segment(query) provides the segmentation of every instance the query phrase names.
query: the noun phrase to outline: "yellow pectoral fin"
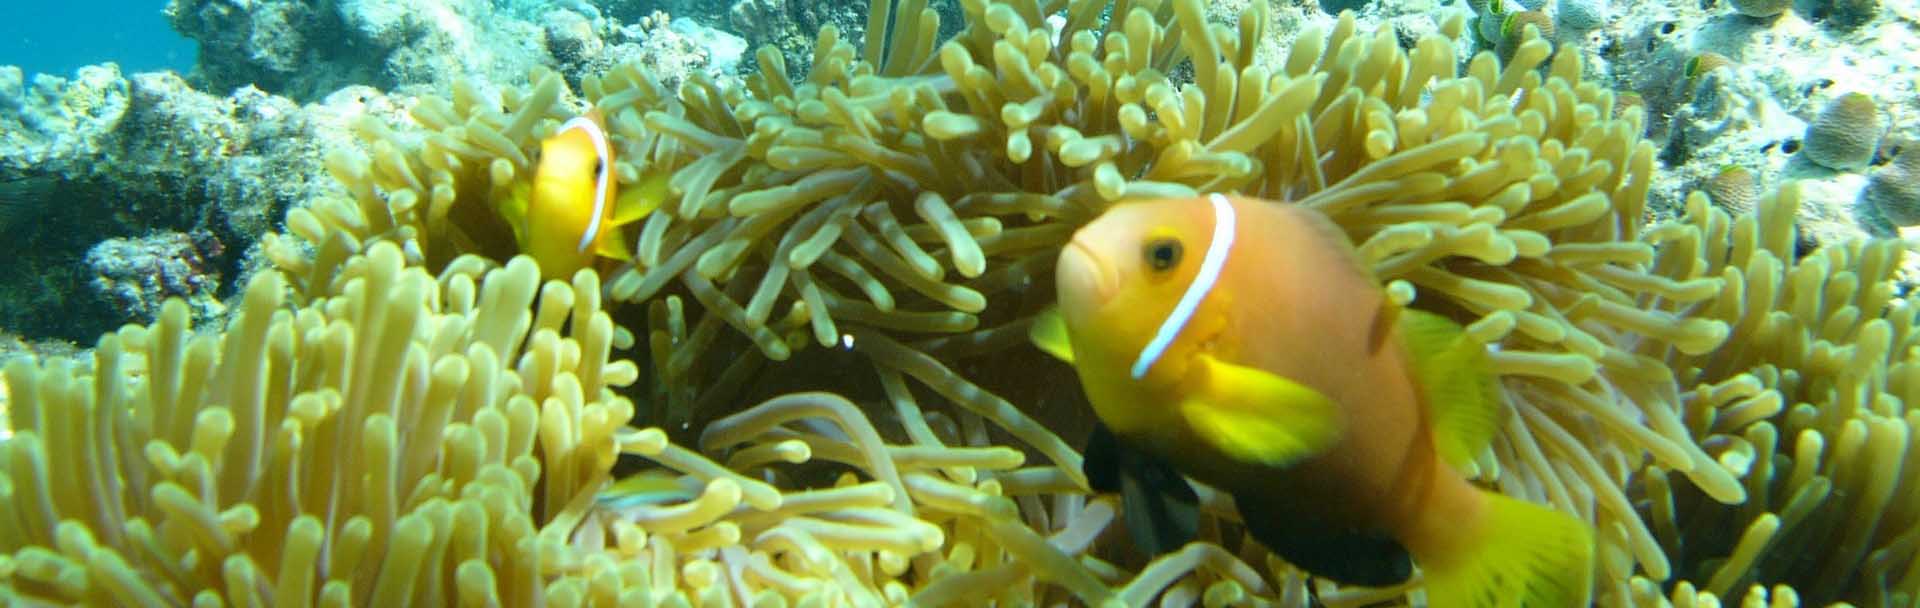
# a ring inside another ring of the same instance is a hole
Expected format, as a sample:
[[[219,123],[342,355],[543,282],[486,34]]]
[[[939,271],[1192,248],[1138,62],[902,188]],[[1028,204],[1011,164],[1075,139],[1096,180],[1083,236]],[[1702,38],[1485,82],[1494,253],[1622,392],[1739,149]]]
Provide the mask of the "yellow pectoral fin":
[[[638,183],[631,188],[622,190],[616,199],[610,224],[615,226],[626,225],[643,219],[657,209],[666,198],[668,191],[668,173],[663,171],[644,174]]]
[[[1179,407],[1186,421],[1200,438],[1235,459],[1272,466],[1286,466],[1323,452],[1333,446],[1344,433],[1344,423],[1337,405],[1328,397],[1318,391],[1288,379],[1257,369],[1234,365],[1201,354],[1194,363],[1201,367],[1194,372],[1203,375]]]
[[[600,235],[594,244],[594,253],[599,256],[621,261],[627,261],[632,259],[632,254],[625,233],[617,227],[609,226],[603,228],[606,232]]]
[[[1029,329],[1029,339],[1044,352],[1070,364],[1075,362],[1065,323],[1057,308],[1049,308],[1037,316]]]
[[[508,195],[497,203],[497,211],[511,229],[516,240],[522,250],[526,250],[531,238],[526,225],[530,206],[531,190],[527,182],[521,181],[513,184],[509,189]]]

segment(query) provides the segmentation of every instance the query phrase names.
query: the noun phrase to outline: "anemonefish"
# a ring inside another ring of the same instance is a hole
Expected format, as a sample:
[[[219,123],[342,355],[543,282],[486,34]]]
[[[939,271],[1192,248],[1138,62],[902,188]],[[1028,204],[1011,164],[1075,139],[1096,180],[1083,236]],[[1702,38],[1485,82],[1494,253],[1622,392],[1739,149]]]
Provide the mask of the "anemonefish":
[[[1214,194],[1119,204],[1077,231],[1057,259],[1058,306],[1033,326],[1032,337],[1041,348],[1072,363],[1101,426],[1088,450],[1085,473],[1097,485],[1125,487],[1130,530],[1161,535],[1149,545],[1191,534],[1191,487],[1155,479],[1160,466],[1231,495],[1250,534],[1281,557],[1312,574],[1348,584],[1383,587],[1407,581],[1418,564],[1430,606],[1445,607],[1584,605],[1590,593],[1594,550],[1591,526],[1563,512],[1481,489],[1460,472],[1490,441],[1500,419],[1497,383],[1488,371],[1486,348],[1445,317],[1397,305],[1337,227],[1324,214],[1296,205]]]
[[[615,173],[615,149],[597,109],[567,121],[542,142],[531,182],[524,197],[505,210],[522,252],[536,259],[545,278],[570,279],[577,270],[593,266],[599,257],[625,261],[631,258],[630,248],[619,227],[637,221],[656,209],[667,194],[666,172],[644,172],[637,188],[628,193],[620,194]]]
[[[595,503],[605,509],[618,510],[645,505],[665,505],[690,501],[700,495],[701,483],[667,469],[651,468],[614,481],[595,495]]]

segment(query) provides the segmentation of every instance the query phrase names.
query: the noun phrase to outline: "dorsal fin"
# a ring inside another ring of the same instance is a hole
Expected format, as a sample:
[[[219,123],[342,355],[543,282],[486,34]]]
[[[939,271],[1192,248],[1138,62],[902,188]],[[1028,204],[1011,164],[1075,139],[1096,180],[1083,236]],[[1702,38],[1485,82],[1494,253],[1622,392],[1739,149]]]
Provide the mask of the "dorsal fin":
[[[1500,423],[1502,412],[1498,384],[1490,370],[1485,347],[1467,336],[1459,325],[1443,316],[1411,308],[1403,308],[1399,314],[1401,335],[1407,347],[1416,382],[1431,413],[1435,445],[1444,460],[1457,469],[1462,469],[1489,444]]]
[[[1292,203],[1268,203],[1286,206],[1285,212],[1290,213],[1306,224],[1310,231],[1321,239],[1323,244],[1336,250],[1341,260],[1347,263],[1350,270],[1370,283],[1378,286],[1380,282],[1373,269],[1362,257],[1356,245],[1341,226],[1328,216],[1317,209]]]
[[[1401,314],[1405,307],[1396,304],[1392,299],[1382,296],[1379,300],[1379,306],[1370,326],[1367,346],[1369,353],[1375,353],[1389,344],[1395,329],[1399,327]]]

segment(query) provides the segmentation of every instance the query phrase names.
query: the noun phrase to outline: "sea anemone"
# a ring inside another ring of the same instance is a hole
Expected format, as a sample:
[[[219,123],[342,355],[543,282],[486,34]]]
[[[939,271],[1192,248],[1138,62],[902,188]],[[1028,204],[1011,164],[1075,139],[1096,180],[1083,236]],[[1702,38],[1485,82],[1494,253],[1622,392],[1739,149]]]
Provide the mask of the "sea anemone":
[[[921,1],[875,1],[859,44],[823,29],[806,75],[789,75],[778,51],[759,52],[760,72],[739,88],[694,76],[671,92],[636,65],[581,80],[580,104],[552,73],[495,94],[465,82],[447,99],[423,97],[405,121],[357,123],[368,152],[338,151],[328,160],[350,195],[294,210],[226,329],[192,335],[177,303],[152,327],[132,326],[103,338],[90,366],[60,359],[10,365],[5,374],[15,436],[0,448],[0,591],[22,600],[73,603],[349,602],[751,605],[1006,603],[1406,604],[1417,587],[1342,590],[1310,579],[1245,538],[1230,502],[1208,492],[1203,540],[1159,557],[1127,552],[1112,497],[1090,497],[1071,436],[1085,409],[1069,378],[1024,341],[1034,313],[1051,302],[1051,262],[1073,230],[1117,201],[1229,191],[1324,212],[1412,305],[1453,318],[1492,349],[1509,421],[1470,471],[1481,484],[1575,514],[1599,531],[1599,604],[1909,600],[1918,595],[1911,427],[1913,308],[1891,300],[1897,241],[1840,242],[1797,256],[1791,224],[1799,192],[1784,187],[1735,217],[1692,195],[1682,219],[1644,227],[1656,150],[1643,136],[1645,110],[1584,77],[1578,53],[1554,53],[1538,27],[1521,27],[1508,56],[1455,57],[1463,13],[1404,50],[1390,28],[1363,34],[1352,15],[1300,33],[1278,64],[1256,62],[1268,5],[1252,2],[1234,29],[1206,21],[1200,0],[963,1],[960,34],[937,41],[938,16]],[[609,117],[623,183],[668,174],[668,201],[638,229],[634,264],[542,283],[497,216],[537,138],[589,103]],[[611,478],[652,466],[700,488],[686,503],[605,509],[594,498]],[[1043,17],[1064,8],[1058,38]]]

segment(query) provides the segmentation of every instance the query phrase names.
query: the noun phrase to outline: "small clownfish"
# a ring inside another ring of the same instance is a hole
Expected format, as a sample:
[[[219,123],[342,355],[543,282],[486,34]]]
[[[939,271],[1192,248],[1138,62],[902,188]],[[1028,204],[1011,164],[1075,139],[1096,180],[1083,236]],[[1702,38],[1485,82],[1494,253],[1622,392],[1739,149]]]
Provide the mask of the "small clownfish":
[[[700,495],[701,484],[668,469],[653,468],[619,479],[597,493],[595,497],[596,504],[605,509],[622,510],[645,505],[666,505],[692,501]]]
[[[564,122],[555,133],[541,142],[540,152],[523,208],[508,211],[521,251],[536,259],[545,278],[567,280],[580,269],[592,267],[600,256],[624,261],[631,258],[631,251],[619,227],[638,221],[657,208],[666,195],[668,177],[665,172],[644,173],[636,189],[621,194],[615,172],[615,150],[598,109]]]
[[[1030,337],[1044,350],[1073,364],[1100,423],[1087,449],[1085,472],[1097,491],[1122,491],[1128,527],[1138,545],[1160,548],[1192,540],[1197,518],[1194,494],[1179,475],[1231,494],[1251,535],[1281,557],[1315,576],[1364,587],[1405,583],[1418,563],[1432,607],[1585,605],[1591,590],[1594,546],[1591,527],[1566,513],[1475,487],[1460,470],[1490,442],[1500,419],[1497,384],[1488,368],[1486,348],[1445,317],[1396,305],[1338,227],[1317,211],[1295,205],[1218,195],[1119,204],[1076,232],[1057,260],[1058,305],[1035,322]]]

